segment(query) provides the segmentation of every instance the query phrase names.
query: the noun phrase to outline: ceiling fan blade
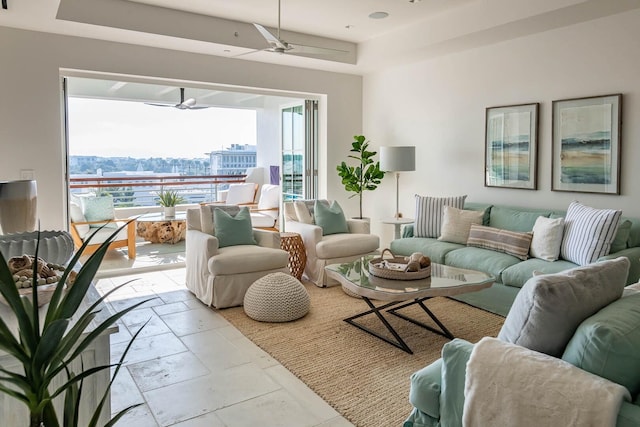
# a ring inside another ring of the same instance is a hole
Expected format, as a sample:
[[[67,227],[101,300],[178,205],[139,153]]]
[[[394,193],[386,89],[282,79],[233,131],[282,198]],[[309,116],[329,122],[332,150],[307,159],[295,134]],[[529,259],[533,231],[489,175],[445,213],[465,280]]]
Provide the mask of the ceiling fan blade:
[[[319,55],[332,55],[337,54],[348,53],[347,51],[338,49],[318,47],[305,45],[291,44],[290,42],[289,46],[291,49],[291,53],[301,53]]]
[[[269,44],[275,48],[279,49],[290,50],[289,44],[279,39],[265,28],[261,25],[255,23],[253,24],[256,28]]]
[[[150,103],[144,103],[147,105],[163,107],[175,107],[175,105],[173,104],[168,104]]]
[[[207,106],[192,106],[187,108],[190,110],[197,110],[210,108]]]

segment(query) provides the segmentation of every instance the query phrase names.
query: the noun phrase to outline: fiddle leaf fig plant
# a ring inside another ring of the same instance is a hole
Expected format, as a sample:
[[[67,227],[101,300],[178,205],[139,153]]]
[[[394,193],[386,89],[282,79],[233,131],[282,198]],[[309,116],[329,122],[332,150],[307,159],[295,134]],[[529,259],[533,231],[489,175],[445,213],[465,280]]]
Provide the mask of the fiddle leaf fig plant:
[[[118,363],[85,368],[81,354],[102,334],[123,316],[147,301],[142,301],[114,314],[108,313],[103,321],[96,317],[104,307],[103,300],[126,283],[101,296],[85,310],[82,304],[110,243],[124,226],[115,230],[83,264],[80,268],[76,267],[79,259],[91,239],[87,239],[71,260],[57,282],[45,312],[39,303],[38,278],[40,262],[38,256],[40,233],[33,258],[31,297],[19,291],[7,261],[0,252],[0,294],[15,320],[17,331],[9,327],[8,317],[0,318],[0,349],[16,359],[22,369],[13,372],[0,365],[0,391],[24,403],[29,411],[28,426],[33,427],[96,427],[113,382],[133,341],[142,328],[133,337]],[[79,416],[83,382],[91,376],[115,366],[115,372],[95,408],[91,419],[80,425]],[[52,400],[59,396],[63,401],[62,419],[57,413]],[[104,427],[109,427],[115,424],[133,405],[116,414]],[[57,376],[63,379],[61,386],[54,381]],[[92,322],[97,324],[88,329]]]
[[[368,151],[369,143],[363,135],[355,135],[352,144],[351,154],[347,157],[353,159],[357,162],[354,166],[350,166],[344,160],[337,168],[338,174],[341,178],[346,191],[355,193],[348,198],[359,196],[359,218],[363,218],[362,205],[363,195],[364,191],[374,191],[380,183],[385,173],[380,168],[379,161],[374,161],[374,156],[378,153],[375,151]]]

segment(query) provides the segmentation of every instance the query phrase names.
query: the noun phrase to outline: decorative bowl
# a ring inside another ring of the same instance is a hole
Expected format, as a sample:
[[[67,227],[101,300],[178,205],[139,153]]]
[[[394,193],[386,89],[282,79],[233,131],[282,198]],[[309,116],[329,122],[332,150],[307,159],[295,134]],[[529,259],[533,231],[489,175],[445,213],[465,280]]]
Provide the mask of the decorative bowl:
[[[38,256],[44,260],[51,263],[65,265],[71,257],[74,251],[74,245],[71,235],[66,231],[41,231],[40,245]],[[38,238],[38,232],[26,232],[19,233],[0,235],[0,253],[7,259],[15,256],[28,255],[34,255]]]

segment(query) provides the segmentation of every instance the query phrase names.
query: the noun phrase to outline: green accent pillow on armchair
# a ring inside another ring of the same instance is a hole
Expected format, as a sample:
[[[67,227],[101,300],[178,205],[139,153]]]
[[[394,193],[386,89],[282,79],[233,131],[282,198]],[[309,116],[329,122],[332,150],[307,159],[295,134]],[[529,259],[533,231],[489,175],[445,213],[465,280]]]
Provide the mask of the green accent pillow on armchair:
[[[349,231],[345,216],[339,204],[334,200],[330,206],[327,206],[316,200],[314,208],[315,223],[323,229],[323,235],[337,234],[342,233],[348,233]]]
[[[214,209],[214,225],[215,235],[218,239],[220,248],[239,245],[257,245],[253,235],[250,213],[247,207],[242,207],[236,215],[232,216],[223,210],[218,208]]]

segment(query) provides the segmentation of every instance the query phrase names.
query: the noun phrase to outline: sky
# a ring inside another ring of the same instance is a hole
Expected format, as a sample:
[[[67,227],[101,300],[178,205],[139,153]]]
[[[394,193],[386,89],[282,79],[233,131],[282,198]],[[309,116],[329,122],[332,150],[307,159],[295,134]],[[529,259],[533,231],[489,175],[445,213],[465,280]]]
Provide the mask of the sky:
[[[214,107],[198,110],[181,110],[174,108],[152,106],[139,102],[75,98],[69,98],[69,155],[83,155],[107,157],[131,157],[138,158],[161,157],[188,158],[208,157],[205,153],[229,147],[232,144],[256,144],[256,112],[252,110],[221,108]]]

